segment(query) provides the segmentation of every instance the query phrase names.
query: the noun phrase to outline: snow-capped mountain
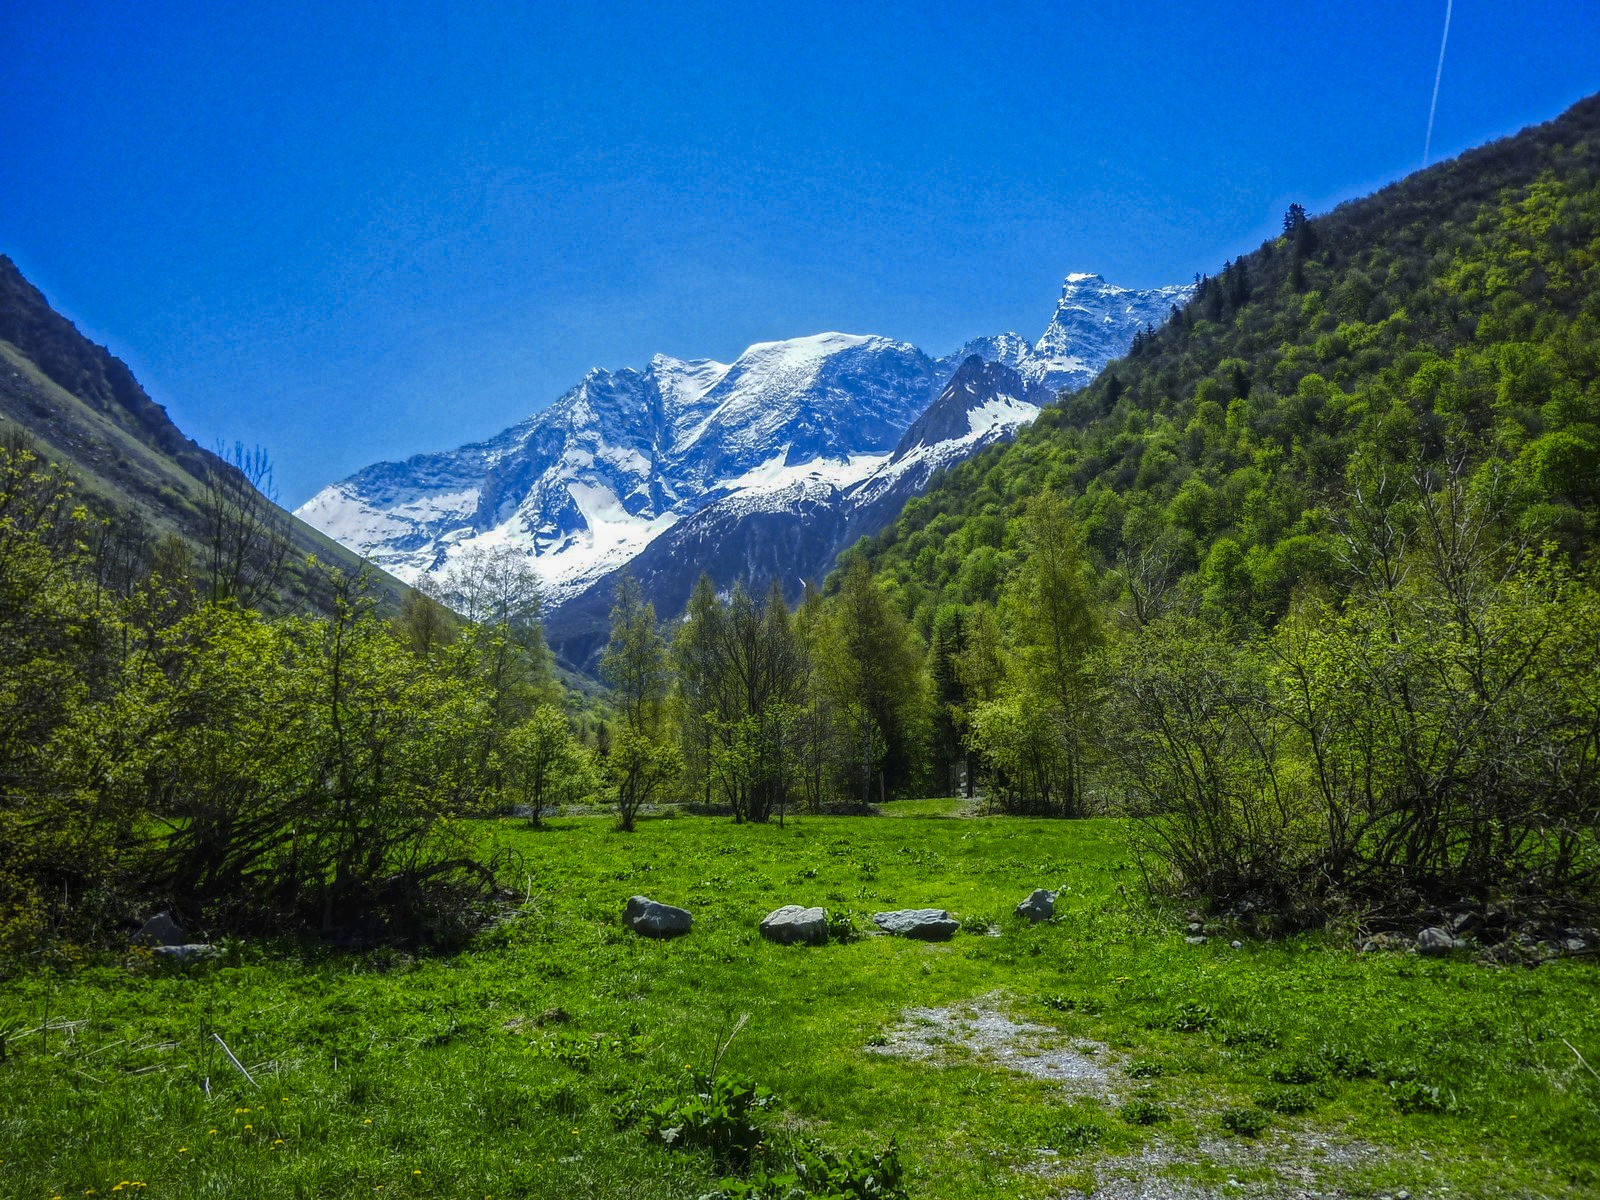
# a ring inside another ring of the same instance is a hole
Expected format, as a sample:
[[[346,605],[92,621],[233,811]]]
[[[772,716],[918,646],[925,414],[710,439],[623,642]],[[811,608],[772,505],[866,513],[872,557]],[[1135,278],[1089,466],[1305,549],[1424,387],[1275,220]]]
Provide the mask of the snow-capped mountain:
[[[552,603],[559,603],[631,558],[685,515],[729,492],[772,490],[812,475],[841,483],[857,480],[888,454],[940,382],[937,365],[913,346],[880,337],[827,333],[811,337],[753,345],[731,364],[656,356],[646,369],[592,370],[582,382],[543,412],[485,442],[397,463],[379,463],[321,491],[297,511],[303,519],[409,581],[445,571],[467,546],[516,545],[531,557]]]
[[[741,578],[758,588],[778,576],[792,596],[803,580],[823,575],[842,546],[892,520],[933,474],[1028,423],[1058,390],[1083,386],[1147,324],[1159,324],[1190,288],[1123,289],[1092,275],[1069,275],[1052,320],[1038,343],[1011,332],[978,339],[937,360],[908,344],[883,337],[830,333],[751,346],[731,364],[657,356],[643,369],[595,370],[547,409],[485,442],[371,467],[321,490],[296,515],[409,582],[441,574],[468,548],[511,547],[527,555],[545,586],[550,641],[572,663],[588,660],[610,599],[609,580],[624,564],[639,576],[663,617],[674,616],[702,569],[722,588]]]
[[[1074,273],[1067,276],[1054,314],[1048,327],[1023,363],[1013,363],[1027,380],[1053,391],[1080,389],[1088,384],[1108,362],[1125,354],[1136,333],[1150,326],[1159,327],[1168,319],[1173,308],[1185,305],[1193,291],[1192,285],[1176,285],[1152,289],[1128,289],[1109,284],[1097,274]]]
[[[906,430],[891,454],[859,458],[835,469],[769,467],[729,482],[625,565],[548,613],[546,637],[568,663],[581,669],[593,666],[607,637],[615,577],[623,569],[634,575],[662,615],[681,613],[701,572],[707,573],[719,587],[731,587],[736,580],[761,589],[778,579],[790,601],[796,599],[807,582],[820,582],[841,550],[893,521],[909,498],[920,493],[934,474],[990,444],[1008,439],[1054,397],[1009,366],[972,355],[961,363],[929,408]]]

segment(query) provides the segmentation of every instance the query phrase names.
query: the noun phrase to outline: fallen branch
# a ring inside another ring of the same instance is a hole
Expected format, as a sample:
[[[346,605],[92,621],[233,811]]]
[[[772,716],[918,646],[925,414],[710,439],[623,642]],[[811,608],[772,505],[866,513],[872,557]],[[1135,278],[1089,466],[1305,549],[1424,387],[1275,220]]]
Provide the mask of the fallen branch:
[[[219,1035],[213,1030],[212,1037],[223,1050],[229,1060],[236,1068],[250,1083],[259,1090],[260,1086]]]
[[[1563,1043],[1577,1058],[1580,1064],[1592,1075],[1598,1080],[1600,1080],[1600,1072],[1596,1072],[1595,1068],[1591,1066],[1579,1051],[1569,1042],[1563,1037],[1559,1037]]]

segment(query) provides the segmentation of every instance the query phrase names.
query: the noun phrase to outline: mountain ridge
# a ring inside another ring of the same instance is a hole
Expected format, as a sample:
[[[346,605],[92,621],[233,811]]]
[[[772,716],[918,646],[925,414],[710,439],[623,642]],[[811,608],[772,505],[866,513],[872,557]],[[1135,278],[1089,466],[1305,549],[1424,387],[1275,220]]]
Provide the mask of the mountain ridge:
[[[237,468],[184,434],[160,405],[150,398],[125,362],[81,333],[5,255],[0,255],[0,425],[13,424],[39,447],[44,456],[68,468],[85,497],[100,509],[137,516],[155,533],[175,533],[195,544],[201,536],[198,502],[210,472],[237,472]],[[370,566],[356,554],[285,511],[280,510],[294,551],[287,569],[293,581],[315,599],[314,581],[304,565],[304,555],[314,555],[354,573]],[[374,572],[376,590],[386,602],[397,603],[406,590],[404,585],[381,570]]]
[[[527,554],[547,591],[552,645],[562,651],[569,607],[661,541],[685,570],[698,560],[722,564],[712,575],[721,588],[740,578],[753,583],[769,557],[736,527],[757,518],[767,537],[802,513],[813,529],[790,539],[796,552],[783,558],[786,591],[794,594],[800,579],[824,574],[845,530],[870,532],[938,469],[1028,423],[1060,387],[1082,386],[1097,371],[1101,357],[1168,312],[1187,286],[1140,290],[1112,286],[1095,274],[1069,275],[1050,321],[1037,344],[1012,332],[976,339],[955,354],[935,359],[909,343],[880,335],[831,331],[751,345],[730,363],[655,354],[645,367],[595,368],[547,408],[483,441],[368,467],[317,492],[296,514],[412,582],[441,573],[467,548],[510,546]],[[994,395],[944,398],[947,411],[931,417],[951,380],[974,358],[1010,373],[984,382]],[[936,420],[944,443],[902,444],[907,432]],[[661,614],[675,616],[679,581],[661,590]],[[712,547],[713,528],[743,549]],[[974,417],[968,404],[991,406]]]

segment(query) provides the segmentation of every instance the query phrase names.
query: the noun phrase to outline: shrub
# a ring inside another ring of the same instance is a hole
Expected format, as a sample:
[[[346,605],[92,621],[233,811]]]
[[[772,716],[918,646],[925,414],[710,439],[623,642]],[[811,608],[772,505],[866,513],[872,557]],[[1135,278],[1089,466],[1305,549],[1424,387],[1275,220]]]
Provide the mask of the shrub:
[[[1194,1001],[1186,1001],[1181,1004],[1167,1016],[1164,1023],[1166,1028],[1179,1032],[1200,1032],[1210,1028],[1216,1024],[1217,1019],[1210,1006]]]
[[[1290,1085],[1266,1090],[1255,1097],[1256,1104],[1264,1110],[1284,1115],[1292,1115],[1301,1114],[1312,1110],[1316,1104],[1315,1094],[1307,1087]]]
[[[1137,1098],[1122,1105],[1119,1112],[1124,1120],[1131,1124],[1149,1126],[1166,1121],[1169,1116],[1168,1110],[1161,1103],[1149,1098]]]
[[[1227,1109],[1221,1115],[1220,1120],[1223,1127],[1230,1132],[1246,1138],[1257,1138],[1268,1126],[1271,1120],[1266,1113],[1258,1109]]]
[[[698,1077],[691,1092],[663,1100],[646,1110],[643,1125],[646,1136],[670,1148],[697,1147],[708,1151],[719,1167],[741,1171],[747,1169],[763,1136],[756,1117],[774,1101],[771,1092],[735,1075],[712,1079]]]
[[[877,1150],[836,1153],[809,1146],[798,1147],[792,1152],[788,1169],[772,1172],[760,1165],[745,1180],[723,1179],[720,1185],[722,1194],[730,1200],[801,1200],[812,1197],[822,1200],[908,1200],[896,1143],[891,1142],[887,1147]]]

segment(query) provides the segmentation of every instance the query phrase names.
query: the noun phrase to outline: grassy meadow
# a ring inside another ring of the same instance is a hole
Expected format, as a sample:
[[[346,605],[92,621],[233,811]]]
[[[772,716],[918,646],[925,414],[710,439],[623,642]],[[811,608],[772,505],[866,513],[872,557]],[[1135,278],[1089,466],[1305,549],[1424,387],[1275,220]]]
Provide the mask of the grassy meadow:
[[[1056,822],[957,816],[949,801],[888,805],[892,817],[792,819],[784,828],[686,816],[648,820],[627,836],[603,816],[558,819],[544,831],[506,820],[485,833],[521,854],[518,910],[450,958],[234,942],[215,960],[179,968],[134,951],[119,960],[27,965],[0,982],[0,1196],[42,1199],[136,1193],[152,1197],[699,1197],[728,1173],[703,1148],[667,1146],[640,1131],[650,1105],[693,1093],[725,1041],[718,1077],[746,1079],[774,1093],[759,1117],[770,1162],[801,1142],[843,1153],[897,1144],[910,1197],[1280,1195],[1299,1188],[1357,1196],[1580,1196],[1600,1194],[1600,1076],[1600,995],[1593,961],[1563,960],[1533,970],[1355,951],[1349,929],[1232,949],[1230,932],[1190,945],[1185,912],[1150,909],[1119,821]],[[946,945],[870,936],[814,948],[771,946],[756,934],[759,918],[782,903],[819,904],[865,928],[877,909],[937,905],[965,920]],[[635,892],[692,909],[694,932],[671,943],[643,940],[619,925],[621,906]],[[1010,913],[1034,886],[1061,887],[1057,920],[1031,928]],[[1054,1053],[1078,1075],[1062,1082],[1012,1068]],[[214,1032],[254,1079],[232,1066]]]

